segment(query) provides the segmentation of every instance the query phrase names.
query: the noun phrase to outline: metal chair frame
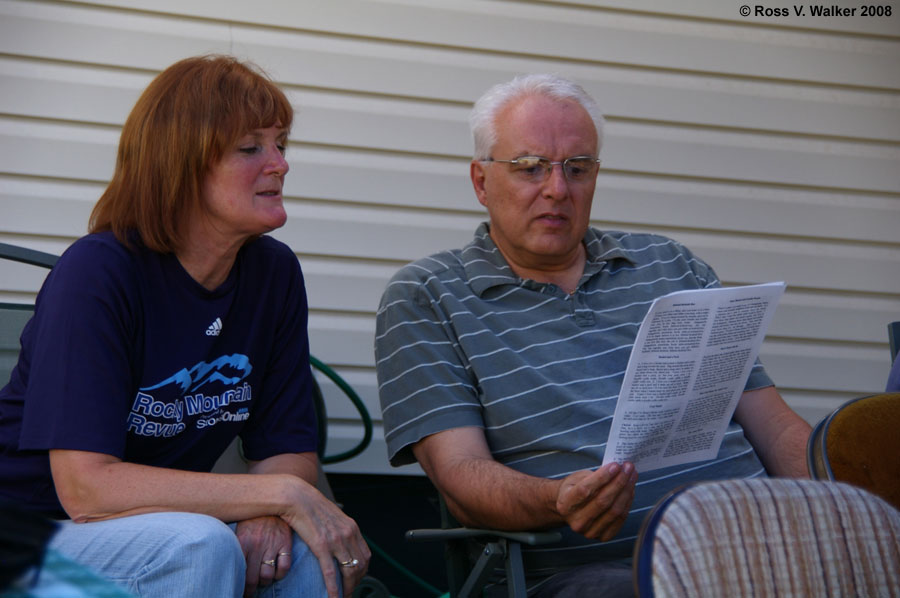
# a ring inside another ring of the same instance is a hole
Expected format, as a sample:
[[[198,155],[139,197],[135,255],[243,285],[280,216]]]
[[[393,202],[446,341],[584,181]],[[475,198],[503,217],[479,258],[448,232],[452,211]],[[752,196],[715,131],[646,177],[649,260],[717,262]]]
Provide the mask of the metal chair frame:
[[[561,534],[555,531],[541,532],[528,531],[518,532],[460,527],[450,514],[442,496],[440,502],[442,528],[408,530],[405,535],[406,539],[413,542],[432,541],[443,541],[446,547],[448,566],[448,579],[451,598],[473,598],[481,596],[485,586],[495,572],[502,566],[506,573],[507,596],[511,598],[525,598],[527,593],[525,573],[522,554],[522,545],[536,546],[555,543],[561,540]],[[469,544],[476,541],[484,544],[474,564],[469,561]]]

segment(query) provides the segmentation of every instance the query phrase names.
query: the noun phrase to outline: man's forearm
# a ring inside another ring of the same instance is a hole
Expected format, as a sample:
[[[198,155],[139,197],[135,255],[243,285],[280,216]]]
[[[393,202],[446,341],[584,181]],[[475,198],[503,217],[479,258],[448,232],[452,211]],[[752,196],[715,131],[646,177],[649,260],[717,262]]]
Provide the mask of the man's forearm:
[[[555,511],[555,504],[561,482],[522,474],[492,459],[482,431],[478,428],[457,428],[426,437],[413,447],[417,460],[444,497],[450,512],[464,525],[471,527],[485,527],[512,530],[536,529],[561,524],[561,519]]]
[[[760,389],[744,392],[735,412],[735,420],[742,425],[748,439],[758,454],[770,475],[786,477],[808,477],[808,469],[806,463],[806,447],[811,429],[808,423],[787,406],[775,387],[766,387]]]
[[[796,420],[789,423],[783,430],[775,442],[776,448],[767,465],[767,469],[771,475],[782,477],[808,478],[809,474],[806,456],[808,439],[811,431],[809,424],[796,415]]]
[[[445,498],[451,513],[465,526],[514,530],[540,529],[565,525],[585,537],[609,540],[619,531],[629,511],[638,475],[632,465],[612,463],[594,470],[577,471],[559,480],[535,477],[514,470],[494,460],[490,453],[481,428],[468,427],[448,430],[426,437],[412,447],[419,462]]]
[[[450,511],[459,522],[469,527],[492,528],[510,530],[538,529],[563,525],[564,521],[555,508],[560,482],[519,473],[495,461],[481,460],[472,460],[440,474],[437,481]],[[463,483],[455,483],[447,478],[465,479]]]

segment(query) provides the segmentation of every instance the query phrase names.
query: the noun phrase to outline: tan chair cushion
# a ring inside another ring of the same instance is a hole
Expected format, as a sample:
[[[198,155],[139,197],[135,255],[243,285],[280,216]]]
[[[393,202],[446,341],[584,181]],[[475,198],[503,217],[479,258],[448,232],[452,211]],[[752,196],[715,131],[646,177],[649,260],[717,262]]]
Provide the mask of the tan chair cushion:
[[[896,507],[900,509],[900,393],[874,395],[850,402],[835,411],[825,430],[825,444],[829,463],[834,479],[862,487],[882,497]]]

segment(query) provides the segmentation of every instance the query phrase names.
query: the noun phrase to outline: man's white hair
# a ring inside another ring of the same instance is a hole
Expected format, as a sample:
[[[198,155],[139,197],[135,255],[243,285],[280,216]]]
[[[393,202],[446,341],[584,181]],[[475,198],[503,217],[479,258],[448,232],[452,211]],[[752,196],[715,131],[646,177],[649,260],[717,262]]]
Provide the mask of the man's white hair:
[[[586,110],[594,123],[598,139],[598,153],[602,145],[604,119],[596,102],[582,87],[573,81],[554,74],[530,74],[518,76],[508,82],[497,84],[486,91],[475,103],[469,120],[474,143],[474,157],[477,161],[490,158],[493,147],[497,140],[496,123],[497,114],[511,101],[530,96],[544,96],[555,99],[576,101]]]

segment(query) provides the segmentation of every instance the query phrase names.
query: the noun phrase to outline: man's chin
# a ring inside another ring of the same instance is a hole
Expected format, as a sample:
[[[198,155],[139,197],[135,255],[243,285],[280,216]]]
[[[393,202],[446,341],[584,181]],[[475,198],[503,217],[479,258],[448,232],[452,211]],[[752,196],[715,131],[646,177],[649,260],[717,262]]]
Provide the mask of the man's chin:
[[[552,260],[557,259],[564,260],[570,257],[577,252],[580,241],[572,243],[568,238],[564,241],[559,239],[547,239],[546,242],[532,244],[529,248],[533,255]]]

